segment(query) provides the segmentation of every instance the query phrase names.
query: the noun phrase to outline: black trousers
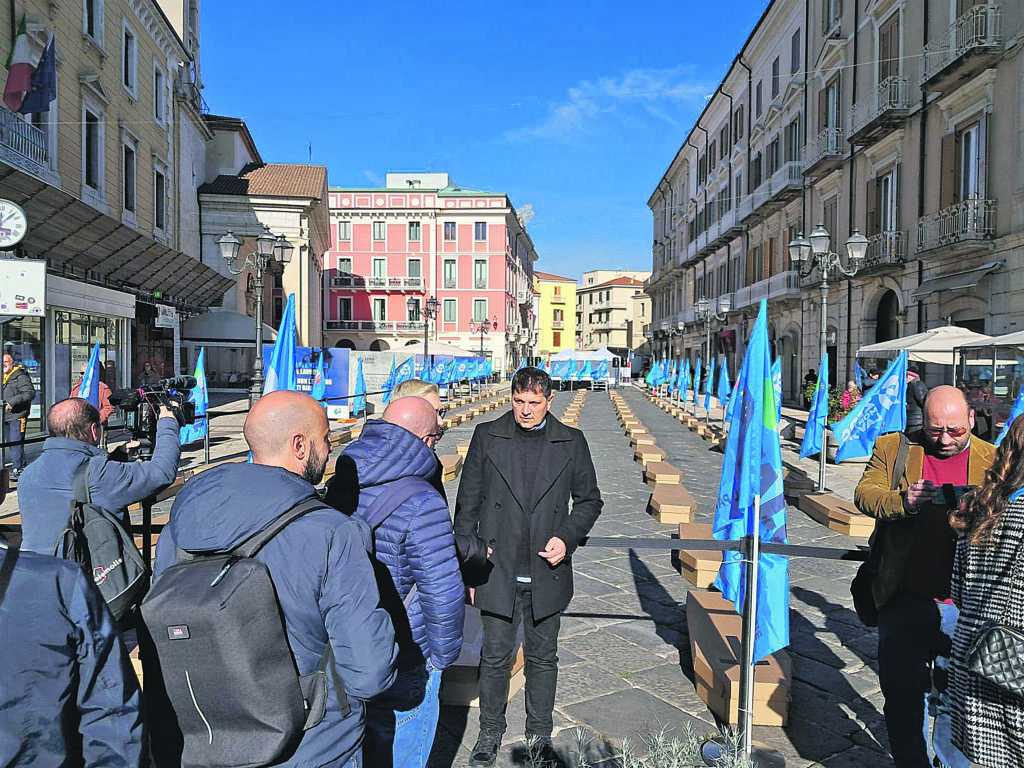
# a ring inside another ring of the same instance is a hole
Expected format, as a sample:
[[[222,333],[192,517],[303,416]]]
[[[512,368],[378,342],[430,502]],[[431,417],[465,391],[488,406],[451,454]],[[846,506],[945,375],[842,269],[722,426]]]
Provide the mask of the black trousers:
[[[481,656],[479,689],[480,699],[480,730],[503,734],[507,728],[506,711],[510,679],[510,670],[514,656],[518,627],[522,623],[524,630],[526,721],[526,736],[550,737],[553,729],[552,715],[557,681],[557,642],[560,626],[560,612],[537,620],[533,616],[531,585],[527,583],[517,583],[512,618],[482,612],[483,642]]]

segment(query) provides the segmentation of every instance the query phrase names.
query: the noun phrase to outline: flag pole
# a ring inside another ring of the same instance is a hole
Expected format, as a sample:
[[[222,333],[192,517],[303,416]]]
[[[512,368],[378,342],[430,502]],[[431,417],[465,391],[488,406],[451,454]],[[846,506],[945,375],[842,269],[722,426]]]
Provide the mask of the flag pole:
[[[754,500],[752,524],[748,528],[746,546],[747,564],[745,577],[745,595],[741,642],[742,664],[740,683],[740,694],[739,721],[741,732],[740,748],[742,759],[749,760],[752,754],[753,735],[755,667],[754,650],[754,639],[756,630],[758,577],[758,566],[760,554],[759,528],[760,514],[760,495],[756,495]]]

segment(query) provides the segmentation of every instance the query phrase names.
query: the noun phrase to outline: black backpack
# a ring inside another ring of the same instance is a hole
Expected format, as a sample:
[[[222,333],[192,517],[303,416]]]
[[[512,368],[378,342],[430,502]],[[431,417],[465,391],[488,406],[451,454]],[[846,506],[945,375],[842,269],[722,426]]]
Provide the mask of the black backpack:
[[[74,478],[74,498],[66,527],[56,539],[53,555],[79,564],[94,581],[115,620],[119,622],[137,609],[149,586],[150,568],[134,543],[134,538],[116,515],[92,503],[88,482],[89,459],[77,468]]]
[[[180,731],[181,766],[229,768],[253,768],[277,763],[291,754],[304,733],[322,720],[327,704],[327,674],[333,677],[343,717],[351,710],[335,666],[332,645],[328,642],[315,672],[300,677],[288,643],[286,627],[269,569],[254,557],[262,547],[288,525],[305,514],[328,507],[318,499],[304,500],[230,551],[199,555],[178,551],[177,562],[162,573],[142,604],[142,616],[159,664],[162,685]]]

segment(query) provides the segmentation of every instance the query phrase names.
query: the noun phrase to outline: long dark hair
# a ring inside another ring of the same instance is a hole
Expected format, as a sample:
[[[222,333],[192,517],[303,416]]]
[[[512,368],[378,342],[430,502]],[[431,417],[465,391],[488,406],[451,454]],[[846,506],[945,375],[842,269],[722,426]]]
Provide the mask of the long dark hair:
[[[1010,496],[1013,492],[1024,487],[1024,416],[1019,416],[1012,423],[1003,441],[997,449],[993,464],[986,472],[983,484],[968,492],[959,507],[950,513],[950,524],[973,545],[983,545],[991,542],[998,527]]]

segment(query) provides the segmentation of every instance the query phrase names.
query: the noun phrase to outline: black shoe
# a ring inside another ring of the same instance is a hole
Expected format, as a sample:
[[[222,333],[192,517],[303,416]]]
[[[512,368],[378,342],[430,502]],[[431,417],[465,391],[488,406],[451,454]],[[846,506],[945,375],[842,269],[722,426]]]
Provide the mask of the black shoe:
[[[543,768],[562,768],[564,764],[558,754],[553,745],[551,737],[535,737],[531,745],[529,737],[527,749],[529,756],[538,761],[537,764]]]
[[[12,468],[10,471],[9,476],[12,481],[18,479],[22,471],[22,470]]]
[[[476,744],[474,747],[470,758],[469,765],[475,767],[487,768],[493,765],[496,759],[497,753],[501,743],[502,735],[498,733],[484,731],[480,733]]]

